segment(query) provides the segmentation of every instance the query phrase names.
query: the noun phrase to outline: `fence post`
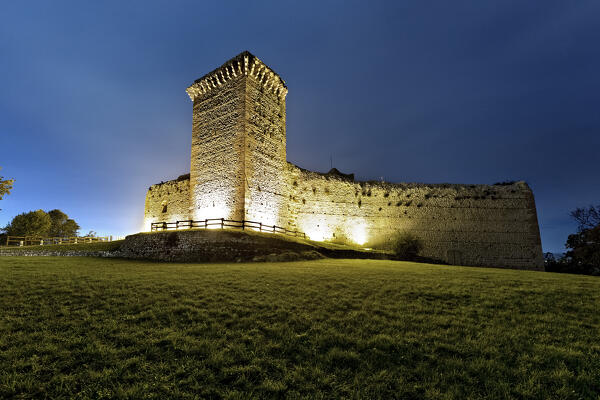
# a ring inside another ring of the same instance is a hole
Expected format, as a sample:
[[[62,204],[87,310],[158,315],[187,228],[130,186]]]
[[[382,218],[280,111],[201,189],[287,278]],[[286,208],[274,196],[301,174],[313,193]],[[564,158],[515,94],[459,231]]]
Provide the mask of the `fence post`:
[[[178,230],[179,226],[179,222],[181,221],[176,221],[176,225],[175,230]]]
[[[275,230],[276,227],[277,226],[273,225],[273,233],[277,232]]]
[[[246,229],[245,228],[245,220],[240,221],[242,222],[242,230]]]
[[[192,229],[193,225],[193,220],[189,220],[189,229]]]
[[[221,229],[224,229],[224,218],[221,218]]]
[[[259,222],[259,231],[262,232],[262,222]]]
[[[208,219],[205,219],[204,224],[205,222],[205,229],[207,229],[207,223]]]
[[[24,241],[22,240],[20,241],[19,242],[19,247],[23,247],[24,243]]]

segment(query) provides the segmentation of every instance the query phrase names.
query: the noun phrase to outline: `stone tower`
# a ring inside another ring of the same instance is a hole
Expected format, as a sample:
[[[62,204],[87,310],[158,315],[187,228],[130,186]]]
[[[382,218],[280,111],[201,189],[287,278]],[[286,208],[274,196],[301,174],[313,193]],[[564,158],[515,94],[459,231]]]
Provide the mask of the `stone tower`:
[[[243,52],[218,68],[195,81],[186,91],[193,102],[193,122],[190,179],[190,218],[197,220],[208,218],[221,218],[258,221],[264,224],[284,226],[286,222],[285,210],[286,158],[286,117],[285,100],[287,89],[283,80],[260,60],[249,52]]]

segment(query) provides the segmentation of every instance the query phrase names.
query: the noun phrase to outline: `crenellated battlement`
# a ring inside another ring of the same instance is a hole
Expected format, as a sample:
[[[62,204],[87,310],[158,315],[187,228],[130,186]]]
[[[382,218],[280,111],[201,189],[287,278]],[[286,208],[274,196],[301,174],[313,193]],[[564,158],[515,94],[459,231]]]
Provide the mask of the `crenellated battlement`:
[[[228,82],[229,80],[237,78],[239,76],[251,76],[263,85],[264,89],[272,92],[277,95],[280,99],[284,100],[288,90],[284,81],[281,77],[254,55],[247,51],[245,51],[225,63],[220,67],[216,69],[196,80],[185,90],[193,102],[197,96],[210,92]]]

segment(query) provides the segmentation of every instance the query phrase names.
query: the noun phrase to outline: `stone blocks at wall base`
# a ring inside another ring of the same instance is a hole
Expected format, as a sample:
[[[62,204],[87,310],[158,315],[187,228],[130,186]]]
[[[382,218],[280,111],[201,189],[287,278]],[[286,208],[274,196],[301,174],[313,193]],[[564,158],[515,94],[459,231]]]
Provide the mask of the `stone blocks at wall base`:
[[[384,254],[348,249],[331,249],[323,248],[305,241],[294,240],[282,235],[232,230],[201,230],[168,231],[148,233],[143,233],[127,236],[118,253],[119,257],[148,260],[175,262],[238,262],[261,261],[292,261],[318,259],[324,256],[338,258],[384,258]]]

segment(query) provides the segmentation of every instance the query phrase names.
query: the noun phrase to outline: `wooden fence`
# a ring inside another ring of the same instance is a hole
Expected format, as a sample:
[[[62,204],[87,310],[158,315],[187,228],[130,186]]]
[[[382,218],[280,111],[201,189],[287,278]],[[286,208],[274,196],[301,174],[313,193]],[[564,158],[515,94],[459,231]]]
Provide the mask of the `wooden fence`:
[[[157,222],[151,223],[151,231],[160,231],[199,228],[202,229],[223,229],[230,228],[243,230],[248,229],[261,232],[284,234],[290,236],[306,238],[305,233],[295,230],[291,230],[274,225],[267,225],[260,222],[244,220],[232,220],[221,218],[217,219],[208,219],[196,221],[192,220],[188,220],[172,222]]]
[[[112,241],[112,236],[100,237],[45,237],[23,236],[7,236],[6,245],[9,246],[18,246],[41,245],[71,244],[102,242]]]

